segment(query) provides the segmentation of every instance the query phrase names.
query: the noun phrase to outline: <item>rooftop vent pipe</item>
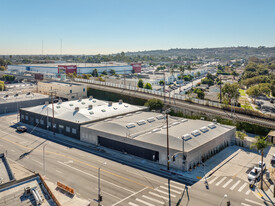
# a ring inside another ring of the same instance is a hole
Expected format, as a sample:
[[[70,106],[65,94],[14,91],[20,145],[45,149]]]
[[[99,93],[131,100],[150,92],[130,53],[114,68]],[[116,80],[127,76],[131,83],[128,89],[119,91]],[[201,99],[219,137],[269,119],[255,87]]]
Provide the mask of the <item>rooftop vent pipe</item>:
[[[79,111],[79,107],[75,107],[75,111]]]
[[[119,101],[119,104],[122,104],[123,102],[123,100],[121,98]]]

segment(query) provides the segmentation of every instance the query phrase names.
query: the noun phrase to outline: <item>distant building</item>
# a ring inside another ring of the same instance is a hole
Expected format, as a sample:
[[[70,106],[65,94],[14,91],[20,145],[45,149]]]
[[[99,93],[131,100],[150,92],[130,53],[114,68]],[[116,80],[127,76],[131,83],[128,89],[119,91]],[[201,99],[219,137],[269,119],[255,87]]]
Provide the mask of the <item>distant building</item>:
[[[73,100],[81,98],[87,98],[87,87],[85,84],[69,83],[62,82],[46,81],[40,81],[42,82],[38,82],[38,92],[44,94],[50,95],[52,91],[53,92],[55,92],[52,94],[59,98],[67,100]]]
[[[141,73],[141,69],[142,69],[141,63],[131,63],[131,64],[133,68],[134,73]]]
[[[267,136],[267,141],[268,141],[273,144],[275,144],[275,130],[273,130],[269,132]]]

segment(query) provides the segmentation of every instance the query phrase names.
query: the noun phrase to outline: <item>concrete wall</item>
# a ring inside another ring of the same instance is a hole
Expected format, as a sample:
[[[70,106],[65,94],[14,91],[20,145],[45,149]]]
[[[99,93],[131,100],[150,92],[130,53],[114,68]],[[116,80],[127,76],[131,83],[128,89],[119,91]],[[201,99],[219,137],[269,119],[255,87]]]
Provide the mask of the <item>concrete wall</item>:
[[[87,86],[83,84],[84,85],[75,85],[63,84],[65,85],[59,84],[55,84],[44,82],[38,82],[38,92],[43,94],[47,94],[50,95],[50,91],[53,90],[57,91],[56,92],[55,96],[62,98],[69,99],[67,100],[72,100],[80,98],[87,98]]]
[[[15,112],[19,111],[21,109],[19,108],[33,107],[31,106],[43,105],[45,102],[50,100],[50,98],[42,98],[40,99],[35,99],[23,101],[17,102],[9,102],[0,104],[0,114]]]

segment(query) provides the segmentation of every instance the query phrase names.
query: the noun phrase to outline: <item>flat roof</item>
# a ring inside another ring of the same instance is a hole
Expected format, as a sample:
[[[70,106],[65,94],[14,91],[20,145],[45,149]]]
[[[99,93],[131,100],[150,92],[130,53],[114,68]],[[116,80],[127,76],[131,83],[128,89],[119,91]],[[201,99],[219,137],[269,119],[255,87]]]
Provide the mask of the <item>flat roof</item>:
[[[119,102],[109,104],[109,102],[96,99],[92,98],[86,98],[88,99],[83,99],[57,103],[54,104],[54,118],[76,123],[83,123],[97,121],[115,116],[123,115],[128,113],[135,112],[147,109],[148,107],[131,105],[123,102],[119,103]],[[22,109],[21,110],[30,112],[46,116],[52,117],[52,104],[44,105],[46,104]]]
[[[28,66],[45,67],[58,67],[58,65],[62,65],[66,66],[66,65],[70,66],[75,65],[78,67],[103,67],[108,66],[106,67],[117,66],[132,66],[126,63],[114,62],[112,63],[108,62],[106,63],[57,63],[41,64],[21,64],[17,66]]]
[[[74,86],[80,86],[84,87],[86,85],[72,82],[63,82],[49,81],[40,81],[42,82],[38,82],[38,84],[41,83],[55,84],[56,85],[66,86],[70,87],[71,85]]]
[[[34,205],[49,206],[53,206],[57,205],[55,201],[52,198],[47,189],[43,189],[47,187],[45,187],[43,182],[38,175],[35,175],[16,181],[11,184],[5,185],[4,187],[0,189],[0,206],[12,205],[21,206],[30,206]],[[38,194],[41,199],[42,200],[40,204],[36,204],[36,201],[34,196],[32,192],[28,194],[24,193],[26,188],[30,188],[30,189],[35,191],[35,195],[37,195]]]
[[[129,138],[155,145],[166,147],[167,141],[167,132],[166,121],[165,116],[159,113],[147,112],[136,112],[138,113],[130,114],[126,115],[82,126],[94,130],[112,134]],[[180,151],[182,151],[182,147],[183,143],[182,137],[185,136],[184,147],[186,153],[212,140],[229,131],[234,128],[234,127],[217,124],[215,124],[209,121],[185,119],[183,118],[169,116],[169,140],[170,148]]]
[[[16,102],[26,101],[31,100],[38,99],[42,99],[49,98],[49,96],[47,95],[36,93],[29,92],[23,93],[19,91],[3,91],[5,92],[0,92],[0,104]]]

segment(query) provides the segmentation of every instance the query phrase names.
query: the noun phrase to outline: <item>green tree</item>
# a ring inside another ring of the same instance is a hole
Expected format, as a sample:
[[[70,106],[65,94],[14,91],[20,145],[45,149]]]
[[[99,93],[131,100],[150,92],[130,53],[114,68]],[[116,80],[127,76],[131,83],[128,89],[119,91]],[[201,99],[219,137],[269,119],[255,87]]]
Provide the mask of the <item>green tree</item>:
[[[194,89],[194,93],[196,93],[198,98],[200,99],[204,99],[205,94],[203,90],[196,88]]]
[[[261,189],[263,189],[263,157],[265,148],[266,148],[271,145],[269,142],[267,142],[265,137],[262,137],[258,136],[254,138],[258,139],[257,140],[256,142],[251,144],[251,148],[254,148],[261,152],[261,160],[262,164],[261,171]]]
[[[235,77],[238,76],[238,72],[237,74],[236,70],[233,70],[231,74],[232,76],[233,74],[233,78],[235,81]]]
[[[181,76],[180,74],[181,78],[182,79],[183,79],[185,68],[185,66],[181,65],[179,68],[180,72]]]
[[[149,99],[145,104],[145,106],[149,107],[150,110],[158,110],[162,109],[164,105],[163,101],[162,101],[158,99],[152,98],[154,99]]]
[[[15,80],[15,76],[11,75],[3,75],[4,80],[10,82]]]
[[[144,87],[146,89],[152,90],[152,85],[150,83],[146,83]]]
[[[5,71],[6,69],[6,67],[4,66],[0,66],[0,71]]]
[[[144,83],[142,79],[139,79],[137,86],[140,88],[143,88],[144,87]]]
[[[159,83],[160,85],[164,85],[165,84],[164,80],[160,80]]]
[[[228,103],[231,104],[232,100],[235,100],[235,102],[238,102],[238,99],[240,95],[239,91],[239,87],[240,88],[238,83],[232,83],[234,84],[226,83],[222,88],[222,98],[227,100]]]
[[[84,74],[82,75],[83,79],[88,79],[93,75],[89,74]]]
[[[240,131],[236,131],[236,137],[242,140],[244,140],[246,135],[246,133]]]
[[[3,91],[4,89],[4,85],[5,87],[4,81],[0,81],[0,91]]]
[[[92,76],[94,77],[98,77],[98,70],[96,69],[95,68],[92,72]]]
[[[261,93],[259,85],[255,85],[255,86],[250,87],[246,92],[249,96],[253,98],[253,102],[255,103],[255,102],[257,98],[257,97],[261,95]]]
[[[204,77],[201,81],[202,84],[208,84],[206,85],[210,86],[214,85],[214,80],[213,80],[210,78],[205,77],[205,79]]]
[[[106,70],[105,70],[101,73],[104,75],[108,75]]]
[[[110,75],[114,76],[116,73],[114,69],[112,69],[109,71]]]

